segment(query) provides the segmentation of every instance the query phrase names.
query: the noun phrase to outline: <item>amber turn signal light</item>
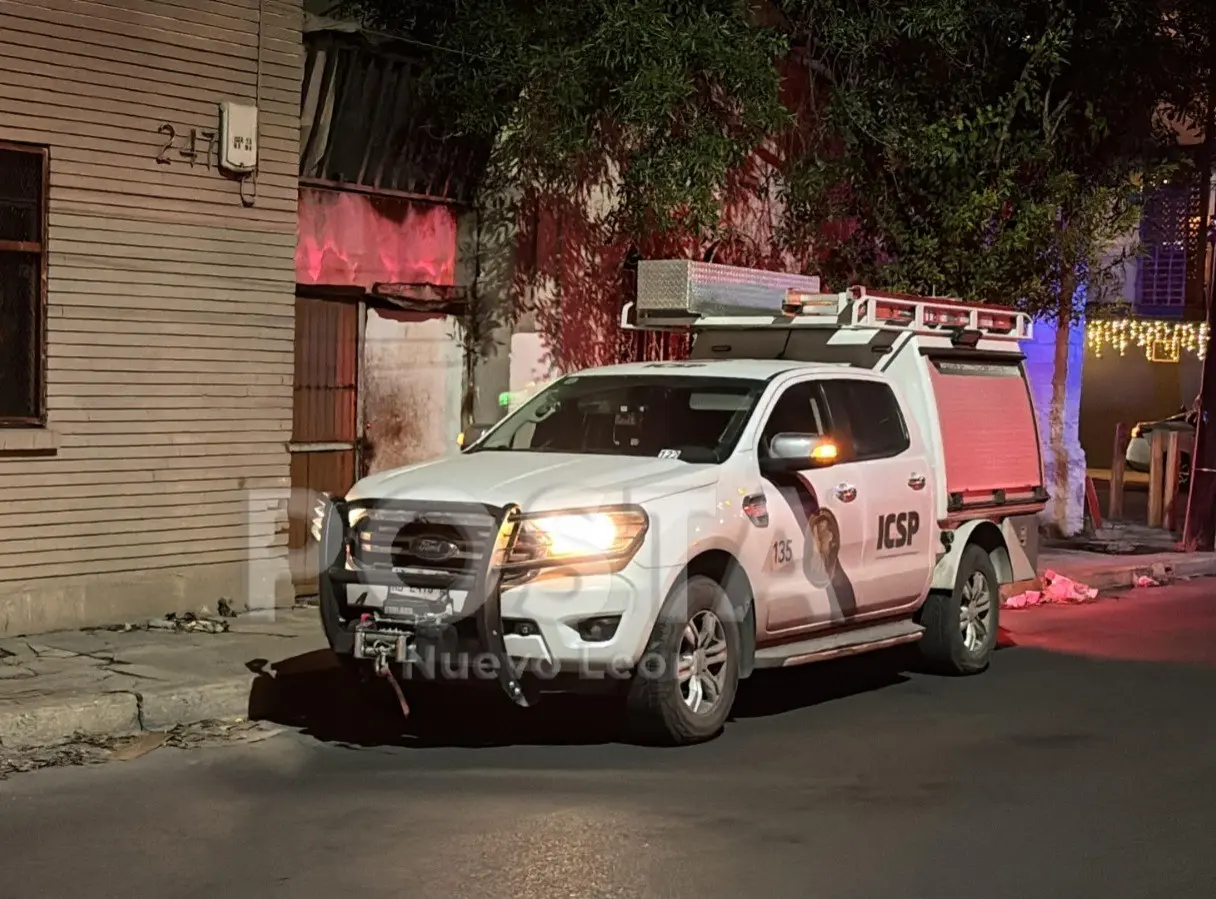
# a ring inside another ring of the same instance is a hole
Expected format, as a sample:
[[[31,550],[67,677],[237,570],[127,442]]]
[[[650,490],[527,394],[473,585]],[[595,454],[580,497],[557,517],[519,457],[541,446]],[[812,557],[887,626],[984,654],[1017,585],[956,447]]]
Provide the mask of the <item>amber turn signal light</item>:
[[[837,458],[838,452],[837,447],[831,443],[822,443],[812,448],[811,455],[812,460],[819,462],[829,462],[833,461]]]

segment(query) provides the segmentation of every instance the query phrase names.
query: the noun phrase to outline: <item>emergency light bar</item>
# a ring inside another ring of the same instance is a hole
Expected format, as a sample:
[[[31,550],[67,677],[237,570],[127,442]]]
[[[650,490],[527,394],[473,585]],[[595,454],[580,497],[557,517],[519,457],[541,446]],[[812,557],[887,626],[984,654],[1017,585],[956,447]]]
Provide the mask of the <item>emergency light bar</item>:
[[[819,278],[678,260],[647,260],[639,263],[637,302],[627,306],[622,316],[622,327],[635,330],[692,329],[720,327],[807,326],[893,330],[940,336],[970,334],[991,339],[1024,340],[1032,338],[1032,324],[1029,315],[1005,307],[965,302],[953,298],[925,297],[869,290],[857,285],[842,293],[819,293]],[[634,312],[637,322],[629,321]]]

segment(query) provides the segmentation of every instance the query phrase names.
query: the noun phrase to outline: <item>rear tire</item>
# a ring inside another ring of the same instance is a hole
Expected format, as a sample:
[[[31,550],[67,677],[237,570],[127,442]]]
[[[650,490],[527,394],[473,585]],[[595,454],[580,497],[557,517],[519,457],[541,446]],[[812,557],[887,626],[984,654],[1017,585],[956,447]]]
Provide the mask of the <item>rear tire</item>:
[[[963,550],[953,591],[932,591],[920,611],[919,622],[925,629],[924,635],[917,645],[928,666],[935,672],[952,675],[969,675],[981,672],[987,668],[997,643],[999,625],[1000,585],[990,555],[978,545],[970,544]]]
[[[712,739],[721,731],[733,705],[738,686],[742,645],[736,612],[726,592],[713,578],[697,575],[678,587],[662,610],[628,690],[627,705],[630,727],[642,741],[670,745],[690,745]]]

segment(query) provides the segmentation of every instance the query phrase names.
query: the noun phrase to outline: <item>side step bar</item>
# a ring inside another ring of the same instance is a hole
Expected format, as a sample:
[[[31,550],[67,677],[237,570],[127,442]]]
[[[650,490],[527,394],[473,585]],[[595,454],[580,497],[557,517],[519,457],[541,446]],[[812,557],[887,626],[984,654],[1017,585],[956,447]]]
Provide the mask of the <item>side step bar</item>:
[[[785,644],[757,648],[755,658],[755,668],[770,668],[787,667],[825,660],[917,641],[924,635],[924,628],[909,619],[893,622],[886,622],[840,632],[836,632]]]

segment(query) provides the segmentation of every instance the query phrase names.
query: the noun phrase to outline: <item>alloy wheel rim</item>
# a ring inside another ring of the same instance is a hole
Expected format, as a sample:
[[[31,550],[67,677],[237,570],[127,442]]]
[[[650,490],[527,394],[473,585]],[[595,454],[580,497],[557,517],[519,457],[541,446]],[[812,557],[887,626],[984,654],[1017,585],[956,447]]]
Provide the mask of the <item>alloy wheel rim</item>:
[[[728,657],[725,629],[719,617],[713,611],[703,610],[693,615],[683,631],[678,658],[678,680],[681,696],[685,704],[695,715],[711,714],[721,701],[725,686]]]
[[[960,611],[960,631],[965,648],[972,653],[977,653],[985,646],[991,629],[992,597],[987,579],[981,571],[972,572],[963,589]]]

